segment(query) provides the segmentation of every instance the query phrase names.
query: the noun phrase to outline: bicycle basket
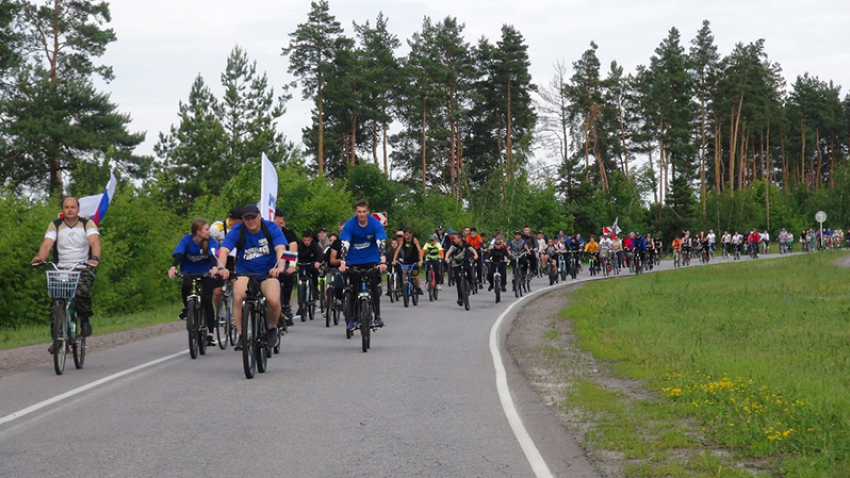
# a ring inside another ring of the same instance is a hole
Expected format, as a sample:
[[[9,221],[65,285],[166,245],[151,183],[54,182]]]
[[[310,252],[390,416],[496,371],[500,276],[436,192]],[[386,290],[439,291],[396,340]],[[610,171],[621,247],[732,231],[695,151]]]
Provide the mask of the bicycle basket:
[[[80,275],[80,271],[51,270],[47,271],[48,295],[52,298],[71,298],[75,296],[76,291]]]

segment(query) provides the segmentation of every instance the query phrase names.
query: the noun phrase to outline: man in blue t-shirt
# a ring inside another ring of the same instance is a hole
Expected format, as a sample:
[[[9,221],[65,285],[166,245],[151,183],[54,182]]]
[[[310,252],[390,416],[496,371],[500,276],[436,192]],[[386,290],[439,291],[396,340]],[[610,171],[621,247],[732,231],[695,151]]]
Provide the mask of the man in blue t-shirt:
[[[257,279],[260,283],[262,292],[267,302],[268,329],[266,339],[268,347],[275,347],[278,339],[277,322],[281,311],[279,275],[285,271],[281,258],[289,244],[281,230],[274,222],[263,219],[257,205],[248,205],[243,208],[243,221],[235,226],[224,238],[219,253],[219,260],[226,259],[231,249],[237,248],[236,274],[245,273],[261,274]],[[241,304],[246,294],[249,278],[241,275],[233,284],[233,304]],[[241,307],[234,307],[233,314],[237,330],[241,335]],[[221,268],[220,273],[225,280],[229,277],[229,271]],[[288,273],[294,273],[294,265],[290,264]],[[242,236],[244,236],[244,244],[238,244]]]
[[[379,221],[371,216],[369,204],[366,200],[359,200],[355,206],[355,216],[346,222],[340,234],[341,246],[341,258],[339,271],[343,273],[350,267],[363,271],[371,269],[377,265],[379,272],[383,273],[386,269],[386,259],[385,255],[387,238],[383,227]],[[380,316],[380,274],[374,274],[370,277],[373,304],[375,316],[374,321],[375,326],[383,326],[384,324]],[[359,290],[362,281],[366,277],[359,274],[350,274],[350,279],[353,292]],[[353,330],[360,319],[352,313],[347,326],[348,330]]]

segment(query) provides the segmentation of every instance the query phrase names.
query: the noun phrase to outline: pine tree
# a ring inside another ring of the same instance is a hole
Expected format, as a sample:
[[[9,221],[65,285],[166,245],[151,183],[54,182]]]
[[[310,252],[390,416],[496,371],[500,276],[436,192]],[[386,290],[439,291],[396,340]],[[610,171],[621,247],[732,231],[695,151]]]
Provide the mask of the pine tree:
[[[111,20],[108,4],[88,1],[50,0],[40,6],[24,4],[19,16],[23,56],[21,65],[16,71],[8,101],[4,105],[2,113],[6,120],[0,133],[7,141],[3,182],[12,187],[23,185],[35,190],[47,190],[52,197],[60,197],[65,189],[64,171],[87,171],[80,164],[99,162],[108,156],[124,168],[125,172],[137,177],[146,176],[150,162],[148,158],[133,156],[132,150],[144,140],[144,134],[130,134],[126,128],[130,121],[129,115],[119,113],[107,94],[98,92],[93,85],[93,78],[98,77],[107,82],[114,78],[111,67],[95,64],[94,59],[103,55],[108,44],[115,40],[114,31],[102,26]]]
[[[328,0],[311,1],[311,10],[308,14],[308,21],[298,25],[295,31],[289,34],[291,40],[289,46],[282,48],[282,56],[289,56],[289,66],[288,71],[301,79],[303,99],[312,99],[316,107],[314,114],[317,125],[317,144],[313,151],[317,159],[319,176],[325,175],[324,152],[324,123],[325,117],[323,101],[327,74],[332,67],[337,40],[343,33],[340,23],[329,12]]]
[[[710,102],[716,87],[720,56],[714,43],[714,37],[710,29],[710,24],[708,20],[704,20],[701,28],[691,43],[691,47],[688,59],[690,71],[694,81],[695,93],[700,106],[700,146],[699,150],[700,158],[700,193],[703,217],[706,213],[706,177],[709,128],[709,113],[712,108]]]
[[[180,102],[178,115],[180,119],[179,125],[171,127],[168,135],[160,133],[159,140],[154,149],[161,161],[158,165],[157,178],[165,197],[172,205],[184,210],[188,209],[196,198],[206,195],[218,196],[229,178],[224,172],[237,170],[236,165],[231,159],[229,137],[218,117],[220,107],[217,100],[199,74],[193,84],[186,103]]]
[[[264,152],[275,163],[285,163],[292,149],[283,136],[276,128],[276,121],[285,113],[285,102],[289,96],[275,98],[274,89],[269,87],[266,73],[258,74],[256,61],[250,61],[246,51],[237,45],[233,49],[228,57],[225,70],[221,75],[221,82],[225,90],[222,101],[217,105],[219,120],[225,129],[229,166],[236,167],[250,161],[256,161]]]

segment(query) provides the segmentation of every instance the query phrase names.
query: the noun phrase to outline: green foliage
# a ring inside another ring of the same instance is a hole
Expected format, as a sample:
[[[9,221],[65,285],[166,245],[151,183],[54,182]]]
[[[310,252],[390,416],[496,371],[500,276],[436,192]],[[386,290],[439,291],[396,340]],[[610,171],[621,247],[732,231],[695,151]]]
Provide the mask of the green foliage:
[[[697,419],[707,438],[748,457],[769,459],[788,476],[844,477],[850,452],[850,400],[847,393],[846,368],[850,358],[846,344],[847,335],[845,271],[831,263],[847,257],[831,253],[676,270],[622,281],[614,290],[602,284],[592,284],[573,294],[570,306],[561,316],[572,318],[580,346],[591,351],[598,359],[608,361],[623,375],[641,380],[668,399],[667,411],[683,411]]]

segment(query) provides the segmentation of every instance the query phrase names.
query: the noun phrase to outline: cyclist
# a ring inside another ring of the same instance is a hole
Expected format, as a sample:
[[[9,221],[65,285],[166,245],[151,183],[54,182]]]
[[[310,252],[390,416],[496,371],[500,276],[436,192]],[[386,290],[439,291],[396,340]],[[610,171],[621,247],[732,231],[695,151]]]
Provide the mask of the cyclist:
[[[635,233],[635,237],[632,242],[632,246],[635,253],[637,257],[639,257],[640,264],[642,268],[646,261],[647,243],[646,239],[642,236],[639,231]]]
[[[340,237],[342,243],[339,270],[343,273],[350,267],[363,271],[377,266],[380,273],[386,271],[386,246],[387,238],[383,227],[379,221],[371,216],[369,204],[366,200],[361,199],[355,205],[355,216],[348,220],[343,227]],[[374,326],[385,326],[380,314],[380,274],[369,278],[371,282],[371,292],[374,310]],[[367,278],[357,275],[350,275],[352,290],[360,290],[361,282]],[[346,327],[350,330],[354,330],[359,322],[359,318],[352,313]]]
[[[281,294],[282,312],[286,319],[286,325],[290,327],[294,326],[292,309],[291,308],[291,299],[296,279],[294,275],[286,273],[278,278],[281,285]],[[275,213],[274,222],[278,225],[288,244],[288,251],[298,253],[298,238],[296,233],[292,230],[286,227],[286,219],[284,213],[281,208],[276,208]],[[292,268],[293,272],[296,269]]]
[[[213,334],[217,325],[213,308],[213,294],[218,282],[214,277],[217,271],[215,252],[218,248],[218,243],[211,235],[211,229],[209,223],[203,219],[195,219],[191,226],[190,233],[183,236],[173,252],[173,263],[167,274],[170,280],[176,276],[178,265],[182,273],[199,274],[209,273],[209,277],[203,277],[201,281],[202,287],[201,304],[207,324],[208,335],[207,340],[207,345],[217,345]],[[183,309],[180,314],[180,319],[185,319],[187,315],[187,297],[192,293],[192,280],[184,276],[181,291]]]
[[[654,246],[656,257],[660,259],[662,255],[663,249],[663,245],[662,240],[660,235],[656,235],[654,238]]]
[[[523,273],[523,276],[527,275],[528,271],[528,257],[531,251],[527,244],[523,238],[521,232],[517,230],[514,233],[514,239],[508,243],[508,247],[512,262],[516,260],[524,251],[527,255],[520,258],[517,265]]]
[[[328,234],[327,229],[323,226],[318,228],[316,235],[316,241],[319,245],[323,252],[324,252],[329,248],[331,243]]]
[[[760,236],[760,240],[765,254],[768,253],[769,248],[769,244],[770,238],[769,233],[766,229]]]
[[[437,290],[441,290],[441,286],[443,282],[442,269],[442,260],[444,256],[444,252],[439,242],[439,238],[437,234],[432,234],[429,238],[428,242],[421,250],[421,258],[420,263],[424,262],[426,265],[426,271],[430,268],[434,269],[437,282]]]
[[[591,235],[589,240],[585,246],[584,251],[588,256],[594,260],[594,269],[599,269],[599,255],[598,257],[599,249],[599,245],[595,239],[595,236]]]
[[[497,237],[494,241],[489,250],[488,259],[491,265],[488,271],[488,291],[492,291],[494,287],[494,275],[497,268],[502,277],[501,292],[507,292],[505,281],[506,275],[506,262],[509,258],[510,252],[507,244],[504,243],[501,237]]]
[[[415,293],[423,296],[423,292],[419,285],[419,269],[423,264],[423,252],[418,240],[412,236],[412,227],[409,226],[404,228],[402,236],[398,246],[393,255],[392,264],[395,266],[400,263],[406,265],[414,264],[413,268],[411,272],[416,290]],[[400,278],[402,271],[399,270]]]
[[[91,336],[92,330],[90,319],[93,314],[91,290],[95,279],[101,251],[97,226],[93,221],[79,216],[79,201],[73,197],[68,197],[63,200],[62,205],[63,217],[53,221],[49,225],[37,255],[32,259],[31,264],[39,264],[46,261],[52,249],[53,261],[60,267],[71,267],[81,262],[87,262],[88,267],[81,270],[76,292],[76,313],[81,321],[82,336]],[[52,304],[50,312],[52,318],[54,313]],[[52,344],[48,351],[53,354]],[[54,323],[51,319],[51,330]]]
[[[339,270],[342,244],[339,235],[346,222],[343,220],[338,222],[338,228],[339,232],[332,233],[330,237],[332,241],[327,258],[328,267]],[[341,307],[345,285],[347,281],[347,274],[341,272],[335,275],[333,285],[334,289],[335,307]]]
[[[612,263],[616,261],[618,271],[622,265],[623,261],[623,246],[622,241],[617,234],[613,234],[610,245],[610,254]]]
[[[682,249],[682,239],[679,237],[675,237],[671,244],[672,249],[674,257],[674,262],[679,262],[681,257]]]
[[[760,236],[757,231],[753,229],[747,239],[748,246],[750,251],[754,258],[758,258],[758,249],[760,240]]]
[[[690,235],[687,231],[683,231],[683,235],[681,241],[681,246],[683,257],[687,257],[690,262],[692,248],[693,244]]]
[[[302,237],[298,244],[298,255],[297,262],[300,264],[313,264],[306,268],[305,272],[308,276],[310,280],[310,285],[313,292],[312,297],[317,297],[319,269],[324,261],[324,255],[322,247],[315,241],[311,230],[302,231]],[[301,304],[299,302],[299,310],[295,313],[299,316],[302,312],[300,308]]]
[[[228,218],[223,221],[215,221],[210,227],[210,234],[216,241],[219,246],[223,241],[225,236],[235,225],[241,222],[242,218],[242,207],[233,207],[229,213]],[[221,313],[222,301],[222,288],[225,284],[224,280],[219,278],[216,283],[216,287],[214,293],[214,302],[217,310]],[[235,264],[236,252],[234,249],[228,256],[226,262],[222,264],[232,273],[235,269]]]
[[[716,239],[716,235],[713,230],[714,229],[710,229],[708,234],[707,237],[709,250],[712,257],[714,256]]]
[[[536,239],[532,237],[530,226],[526,224],[523,229],[522,238],[528,246],[530,252],[529,253],[527,261],[528,266],[527,267],[526,274],[530,271],[531,273],[535,273],[537,269],[537,243]]]
[[[731,243],[734,250],[733,255],[735,251],[739,254],[742,252],[742,248],[744,240],[743,236],[736,230],[732,237]]]
[[[548,238],[541,229],[537,234],[536,243],[536,247],[537,251],[539,268],[543,269],[549,265],[548,257],[545,252],[547,248],[548,244]],[[540,274],[544,273],[541,269]]]
[[[246,273],[261,274],[257,277],[263,294],[266,298],[268,327],[266,338],[267,346],[271,348],[277,345],[278,337],[277,324],[281,310],[281,289],[278,277],[284,271],[280,259],[289,244],[277,223],[262,219],[258,206],[250,204],[243,207],[243,221],[228,232],[219,251],[219,259],[226,257],[232,249],[237,248],[236,273]],[[249,278],[243,276],[237,278],[233,286],[233,294],[234,304],[241,304],[246,295]],[[235,321],[236,329],[241,335],[242,327],[242,307],[236,306],[232,310]],[[221,276],[226,280],[230,276],[227,268],[220,270]],[[286,272],[291,274],[296,270],[291,264]],[[236,351],[242,349],[241,344],[235,347]]]
[[[475,227],[474,227],[464,229],[469,231],[465,239],[475,250],[477,259],[474,265],[476,276],[477,277],[482,279],[476,286],[480,288],[483,288],[483,257],[481,253],[482,244],[485,243],[483,237],[479,235]],[[474,282],[470,282],[470,286],[472,286]]]
[[[723,247],[723,253],[727,258],[730,253],[730,249],[732,238],[728,231],[724,231],[721,240]]]
[[[462,269],[459,273],[465,273],[467,277],[467,282],[471,287],[474,286],[473,279],[473,273],[471,261],[478,261],[478,255],[473,246],[464,240],[462,234],[457,234],[454,238],[454,242],[445,255],[445,262],[453,267]],[[463,292],[460,279],[456,281],[458,296],[457,302],[459,306],[463,306]]]

